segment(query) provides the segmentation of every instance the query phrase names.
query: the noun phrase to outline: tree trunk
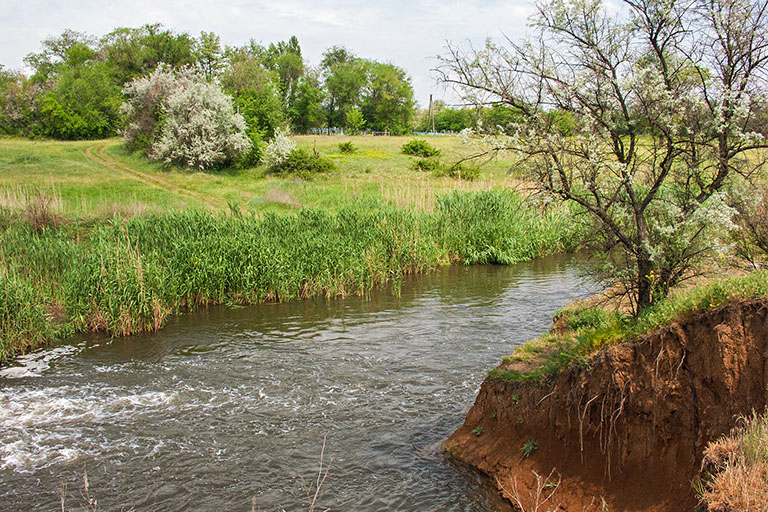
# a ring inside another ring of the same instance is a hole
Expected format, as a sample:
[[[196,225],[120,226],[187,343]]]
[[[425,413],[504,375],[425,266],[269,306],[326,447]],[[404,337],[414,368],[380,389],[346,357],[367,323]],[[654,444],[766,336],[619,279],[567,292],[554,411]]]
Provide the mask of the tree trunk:
[[[637,257],[637,278],[636,285],[637,289],[636,302],[636,314],[639,314],[642,310],[651,305],[652,300],[651,289],[651,280],[650,275],[652,270],[652,266],[649,255],[643,254],[639,254]]]

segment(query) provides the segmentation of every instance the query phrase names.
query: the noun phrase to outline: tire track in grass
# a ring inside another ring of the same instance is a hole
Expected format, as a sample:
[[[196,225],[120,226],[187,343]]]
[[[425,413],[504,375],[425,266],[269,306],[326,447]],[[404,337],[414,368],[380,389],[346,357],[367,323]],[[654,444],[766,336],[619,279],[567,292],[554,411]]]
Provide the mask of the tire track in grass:
[[[210,209],[217,210],[226,206],[223,200],[214,196],[188,189],[178,185],[163,178],[151,175],[132,168],[105,155],[104,151],[107,144],[96,144],[85,149],[85,154],[86,158],[100,165],[146,185],[157,190],[161,190],[179,195],[188,199],[192,199],[204,204]]]

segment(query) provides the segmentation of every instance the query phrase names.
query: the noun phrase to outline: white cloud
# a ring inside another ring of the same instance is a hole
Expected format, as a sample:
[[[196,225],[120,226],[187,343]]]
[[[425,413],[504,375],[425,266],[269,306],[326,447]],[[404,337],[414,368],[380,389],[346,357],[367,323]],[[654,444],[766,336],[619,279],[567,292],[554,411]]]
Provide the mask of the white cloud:
[[[404,68],[412,78],[418,101],[424,106],[431,92],[440,97],[442,93],[435,88],[429,70],[436,63],[431,58],[444,52],[445,40],[459,42],[469,39],[475,42],[505,34],[515,40],[523,36],[527,19],[533,11],[532,0],[499,1],[495,0],[398,0],[386,2],[367,0],[235,0],[228,2],[209,0],[189,2],[178,0],[116,0],[109,2],[90,0],[0,0],[0,63],[11,68],[21,68],[25,54],[38,50],[43,38],[60,33],[67,28],[100,36],[119,26],[135,26],[158,22],[177,31],[198,35],[201,30],[217,32],[225,44],[240,45],[252,39],[266,43],[282,40],[296,34],[306,58],[315,64],[319,63],[323,51],[333,45],[342,45],[362,57],[391,62]]]

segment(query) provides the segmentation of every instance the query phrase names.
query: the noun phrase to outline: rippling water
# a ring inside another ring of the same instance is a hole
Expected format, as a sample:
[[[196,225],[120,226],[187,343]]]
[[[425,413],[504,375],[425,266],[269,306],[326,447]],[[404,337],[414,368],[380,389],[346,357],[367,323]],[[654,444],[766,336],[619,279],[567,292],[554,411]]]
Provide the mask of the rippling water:
[[[369,299],[317,300],[234,309],[216,308],[183,316],[159,332],[112,341],[81,337],[23,358],[19,365],[0,372],[0,510],[61,510],[62,489],[67,510],[83,505],[83,474],[87,473],[91,495],[102,510],[306,510],[325,438],[325,463],[331,466],[318,498],[317,510],[432,510],[481,511],[506,509],[485,479],[446,460],[438,453],[439,443],[461,424],[486,371],[515,346],[546,330],[557,307],[589,293],[568,259],[554,258],[508,267],[451,267],[406,281],[399,299],[381,291]]]

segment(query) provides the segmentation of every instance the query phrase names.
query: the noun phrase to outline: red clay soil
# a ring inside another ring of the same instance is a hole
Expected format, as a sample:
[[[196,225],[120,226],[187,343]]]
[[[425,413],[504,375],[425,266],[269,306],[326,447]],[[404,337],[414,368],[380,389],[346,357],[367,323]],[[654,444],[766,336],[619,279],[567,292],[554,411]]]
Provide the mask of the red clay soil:
[[[614,346],[595,355],[586,366],[572,366],[546,383],[522,383],[487,378],[463,425],[444,443],[444,451],[493,477],[503,495],[516,505],[519,498],[525,511],[535,511],[537,490],[541,491],[539,501],[554,491],[554,495],[538,511],[556,510],[571,511],[602,510],[602,499],[610,511],[693,511],[698,503],[691,482],[699,476],[702,454],[706,444],[733,428],[736,416],[765,409],[768,397],[768,298],[729,304],[671,325],[633,341]],[[525,457],[521,448],[534,440],[538,447]]]

